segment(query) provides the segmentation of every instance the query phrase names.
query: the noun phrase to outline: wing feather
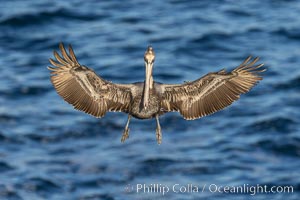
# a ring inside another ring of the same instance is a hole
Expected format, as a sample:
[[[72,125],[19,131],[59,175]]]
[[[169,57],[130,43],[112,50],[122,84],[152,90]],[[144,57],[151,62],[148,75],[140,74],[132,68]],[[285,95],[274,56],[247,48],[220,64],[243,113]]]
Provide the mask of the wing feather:
[[[262,79],[261,72],[263,72],[267,69],[262,68],[263,64],[255,65],[259,59],[258,57],[251,60],[251,56],[250,56],[242,62],[239,66],[232,71],[228,73],[224,70],[214,73],[210,73],[194,81],[185,83],[180,85],[170,85],[162,84],[160,85],[162,93],[162,104],[161,104],[163,111],[167,112],[172,111],[179,111],[184,118],[188,120],[192,120],[211,114],[227,107],[240,98],[240,95],[246,93]]]
[[[130,108],[130,104],[132,97],[131,89],[132,85],[130,84],[114,84],[96,75],[94,71],[86,67],[79,64],[71,45],[69,47],[69,55],[65,49],[64,46],[61,42],[59,48],[62,54],[62,58],[55,50],[54,52],[55,62],[53,59],[49,59],[50,63],[55,67],[48,67],[51,72],[51,81],[57,92],[64,100],[73,105],[75,109],[83,111],[96,117],[103,117],[107,111],[115,111],[128,112]]]

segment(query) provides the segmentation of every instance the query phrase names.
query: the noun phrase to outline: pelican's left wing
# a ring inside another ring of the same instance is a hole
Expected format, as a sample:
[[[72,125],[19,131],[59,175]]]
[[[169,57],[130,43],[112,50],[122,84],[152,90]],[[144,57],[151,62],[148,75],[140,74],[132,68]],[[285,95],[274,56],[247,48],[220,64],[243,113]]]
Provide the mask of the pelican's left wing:
[[[256,58],[250,62],[251,57],[248,57],[245,61],[232,71],[228,73],[224,70],[214,73],[210,73],[192,82],[188,82],[180,85],[172,85],[162,84],[159,86],[162,93],[162,101],[161,106],[163,112],[174,111],[180,112],[184,119],[191,120],[199,118],[216,112],[230,105],[236,100],[240,98],[240,95],[247,92],[262,79],[260,73],[266,70],[261,68],[264,64],[255,65],[259,58]]]
[[[135,85],[129,84],[115,84],[105,80],[96,74],[94,71],[87,67],[79,64],[71,46],[69,46],[69,55],[66,51],[62,43],[59,46],[62,54],[62,58],[55,50],[54,55],[57,61],[49,59],[50,63],[56,67],[47,67],[51,71],[51,81],[57,92],[64,100],[73,105],[75,109],[83,111],[96,117],[103,117],[107,111],[117,111],[128,112],[132,96],[131,89]]]

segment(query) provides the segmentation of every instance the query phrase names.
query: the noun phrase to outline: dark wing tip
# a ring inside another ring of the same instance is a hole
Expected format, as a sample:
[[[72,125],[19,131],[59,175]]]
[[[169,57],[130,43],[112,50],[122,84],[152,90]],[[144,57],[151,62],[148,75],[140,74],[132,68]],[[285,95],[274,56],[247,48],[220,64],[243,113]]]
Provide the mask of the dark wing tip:
[[[59,47],[61,54],[61,55],[56,51],[54,49],[53,54],[56,60],[54,60],[50,58],[49,61],[52,65],[62,69],[62,68],[66,69],[69,68],[69,69],[75,66],[80,66],[80,65],[77,60],[74,52],[71,45],[69,45],[69,52],[67,52],[65,48],[63,43],[61,42],[59,43]]]
[[[266,71],[266,68],[262,68],[264,65],[264,63],[259,64],[255,65],[259,60],[261,58],[257,57],[256,57],[251,61],[252,56],[250,56],[244,60],[238,67],[233,70],[233,71],[241,73],[242,72],[247,72],[255,74],[260,73]]]
[[[60,49],[64,48],[64,43],[62,42],[59,43],[59,47]]]
[[[76,57],[73,49],[71,44],[70,43],[68,48],[69,50],[69,54],[71,58],[71,59],[75,64],[79,65],[79,64]]]

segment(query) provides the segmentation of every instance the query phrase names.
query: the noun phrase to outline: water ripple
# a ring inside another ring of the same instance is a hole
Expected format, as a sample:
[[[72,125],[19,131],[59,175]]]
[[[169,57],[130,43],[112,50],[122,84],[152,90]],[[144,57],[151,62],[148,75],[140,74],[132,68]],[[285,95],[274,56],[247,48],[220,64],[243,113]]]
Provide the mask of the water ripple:
[[[276,199],[298,199],[300,186],[299,167],[300,146],[299,105],[300,72],[299,45],[300,3],[296,1],[240,1],[230,4],[219,1],[132,1],[124,3],[113,1],[46,1],[30,0],[26,1],[7,1],[0,6],[0,137],[0,199],[87,199],[158,199],[163,196],[149,194],[141,195],[123,192],[127,184],[142,183],[186,183],[229,185],[244,184],[291,185],[295,186],[293,195],[284,193],[271,195]],[[71,43],[80,62],[89,66],[106,79],[126,83],[144,80],[143,55],[147,45],[152,45],[156,52],[154,80],[164,83],[181,83],[186,80],[194,80],[208,73],[224,68],[228,70],[239,64],[249,54],[260,57],[268,69],[262,81],[247,94],[227,108],[210,116],[192,121],[183,120],[179,113],[169,113],[160,117],[163,134],[163,144],[157,145],[155,137],[156,120],[130,120],[130,138],[124,143],[119,142],[128,116],[123,113],[107,113],[103,119],[97,119],[75,110],[57,95],[49,79],[48,60],[61,41],[67,44]],[[167,199],[223,199],[226,194],[168,194]],[[258,198],[269,199],[269,194],[259,194]],[[238,195],[237,198],[246,199],[247,195]]]
[[[260,132],[264,133],[269,132],[288,133],[294,131],[297,124],[293,119],[282,117],[272,117],[274,118],[258,121],[253,123],[245,128],[246,130],[250,130],[256,132]]]
[[[107,17],[107,15],[102,14],[82,13],[75,13],[67,9],[63,8],[59,8],[59,9],[43,11],[43,10],[39,12],[35,13],[26,13],[18,15],[15,15],[5,19],[0,20],[0,26],[10,26],[14,27],[31,26],[41,25],[46,23],[53,22],[53,20],[57,19],[72,20],[77,20],[88,21],[99,20],[99,19]]]

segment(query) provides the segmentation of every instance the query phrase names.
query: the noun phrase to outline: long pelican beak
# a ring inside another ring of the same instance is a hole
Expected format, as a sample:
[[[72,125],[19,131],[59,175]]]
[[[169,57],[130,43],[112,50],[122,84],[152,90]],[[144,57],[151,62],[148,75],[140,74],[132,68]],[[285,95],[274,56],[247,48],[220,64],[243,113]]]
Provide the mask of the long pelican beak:
[[[150,94],[150,90],[153,86],[153,82],[152,73],[155,56],[154,52],[152,47],[148,47],[147,51],[146,52],[144,57],[145,61],[145,68],[146,68],[144,89],[143,100],[143,106],[145,110],[148,107],[149,103]]]
[[[145,63],[146,67],[145,86],[144,84],[144,100],[143,104],[144,108],[147,108],[149,104],[150,91],[152,75],[153,63]]]

